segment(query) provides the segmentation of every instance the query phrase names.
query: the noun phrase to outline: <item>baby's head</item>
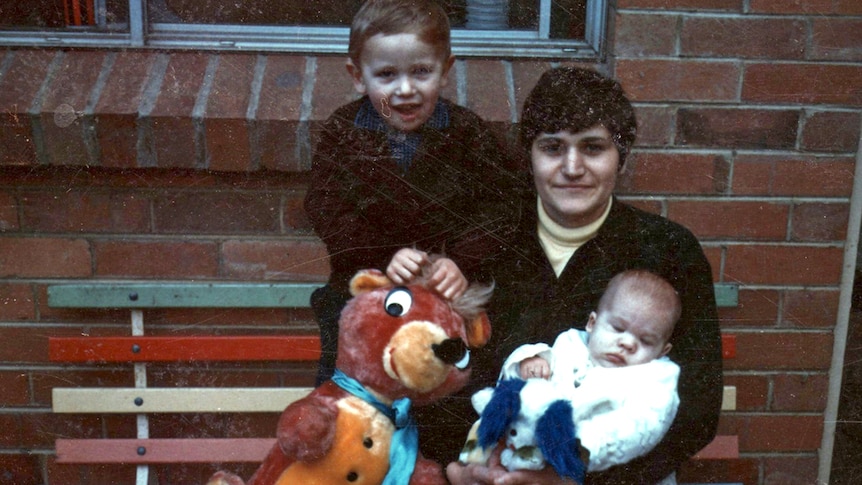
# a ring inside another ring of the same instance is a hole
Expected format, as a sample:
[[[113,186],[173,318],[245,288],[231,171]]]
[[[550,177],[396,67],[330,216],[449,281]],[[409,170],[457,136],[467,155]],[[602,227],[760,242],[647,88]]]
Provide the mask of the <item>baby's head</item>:
[[[353,18],[350,35],[347,66],[357,92],[363,95],[368,95],[375,109],[390,127],[403,132],[415,131],[431,118],[441,91],[448,81],[448,72],[454,61],[451,52],[449,19],[437,2],[426,0],[405,1],[401,0],[368,0]]]
[[[681,313],[681,302],[679,296],[671,284],[664,279],[646,270],[630,270],[621,273],[612,278],[599,302],[597,310],[591,313],[586,329],[590,334],[588,345],[591,360],[601,367],[620,367],[646,363],[667,354],[671,348],[670,340],[676,323]]]

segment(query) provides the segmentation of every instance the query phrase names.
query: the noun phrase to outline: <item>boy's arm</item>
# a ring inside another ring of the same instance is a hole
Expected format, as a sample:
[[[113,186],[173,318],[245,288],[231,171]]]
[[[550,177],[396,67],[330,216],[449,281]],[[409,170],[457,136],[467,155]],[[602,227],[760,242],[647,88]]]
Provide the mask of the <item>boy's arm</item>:
[[[477,274],[480,267],[506,247],[513,232],[521,209],[520,196],[530,188],[525,177],[521,177],[510,160],[510,151],[506,149],[499,136],[492,132],[487,123],[473,113],[465,110],[457,119],[462,120],[452,128],[466,134],[462,142],[467,148],[461,162],[470,169],[463,181],[472,185],[464,201],[465,218],[458,231],[452,231],[456,236],[447,241],[446,254],[455,261],[469,281],[483,277]]]
[[[340,110],[328,120],[317,143],[312,162],[311,179],[304,203],[305,212],[315,232],[326,245],[330,255],[345,255],[348,251],[356,269],[373,267],[383,269],[389,261],[392,252],[380,248],[380,236],[381,228],[368,224],[359,216],[356,204],[349,196],[356,182],[355,178],[342,164],[351,154],[344,153],[352,146],[345,143],[343,139],[352,126],[342,115]]]

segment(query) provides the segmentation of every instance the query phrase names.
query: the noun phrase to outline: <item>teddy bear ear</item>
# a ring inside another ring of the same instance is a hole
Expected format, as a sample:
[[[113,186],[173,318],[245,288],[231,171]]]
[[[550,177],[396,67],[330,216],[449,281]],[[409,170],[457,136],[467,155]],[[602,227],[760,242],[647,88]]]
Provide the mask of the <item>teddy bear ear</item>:
[[[355,296],[359,294],[371,291],[381,287],[392,286],[392,282],[379,270],[375,269],[365,269],[356,273],[351,280],[349,286],[351,295]]]
[[[468,346],[472,348],[481,348],[487,343],[491,335],[491,327],[489,319],[485,312],[482,312],[471,321],[466,323],[466,333]]]

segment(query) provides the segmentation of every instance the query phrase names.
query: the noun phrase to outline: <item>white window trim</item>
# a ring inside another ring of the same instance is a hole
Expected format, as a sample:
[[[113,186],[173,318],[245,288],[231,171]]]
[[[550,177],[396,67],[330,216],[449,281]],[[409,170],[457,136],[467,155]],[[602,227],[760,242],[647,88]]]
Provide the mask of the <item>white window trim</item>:
[[[232,51],[271,51],[308,54],[346,54],[349,33],[347,28],[252,26],[195,24],[146,23],[146,0],[129,0],[130,23],[128,32],[91,32],[73,29],[52,31],[0,31],[0,46],[79,47],[130,47],[168,49],[190,49]],[[452,33],[452,47],[454,55],[463,57],[541,58],[602,60],[604,55],[608,5],[608,0],[587,0],[585,40],[548,39],[550,0],[540,0],[540,28],[536,31],[494,31],[455,29]]]

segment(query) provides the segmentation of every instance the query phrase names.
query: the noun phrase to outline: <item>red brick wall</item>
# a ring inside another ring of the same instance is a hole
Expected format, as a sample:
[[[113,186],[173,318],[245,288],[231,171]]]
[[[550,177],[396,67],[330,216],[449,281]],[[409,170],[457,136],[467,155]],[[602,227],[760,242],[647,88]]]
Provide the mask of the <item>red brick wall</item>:
[[[328,269],[324,249],[310,230],[301,210],[313,133],[319,121],[354,95],[340,57],[309,57],[280,54],[10,49],[0,53],[0,340],[0,384],[4,390],[0,408],[0,481],[19,484],[120,483],[130,475],[124,467],[68,467],[53,463],[52,444],[57,436],[119,435],[131,425],[120,418],[52,416],[49,389],[59,385],[127,382],[129,374],[120,368],[64,369],[47,362],[47,336],[127,333],[126,312],[47,309],[46,285],[80,279],[324,280]],[[639,143],[619,192],[625,199],[687,225],[699,236],[713,265],[715,281],[741,283],[740,307],[721,311],[723,329],[738,335],[738,357],[727,362],[726,381],[739,389],[738,411],[724,414],[720,432],[740,435],[741,460],[687,466],[683,478],[701,481],[735,480],[750,484],[811,484],[817,477],[834,330],[838,316],[844,244],[847,237],[853,173],[862,117],[862,4],[854,0],[616,0],[606,64],[598,66],[619,78],[635,103],[640,121]],[[533,83],[550,61],[459,60],[445,95],[470,107],[506,131]],[[279,332],[286,321],[299,331],[315,331],[308,312],[170,312],[154,313],[154,332]],[[312,373],[307,367],[285,375],[275,369],[229,368],[194,376],[223,385],[259,378],[261,383],[308,382]],[[223,426],[267,429],[271,422],[221,425],[209,417],[181,429],[194,434]],[[187,369],[166,369],[163,378],[192,379]],[[173,470],[161,474],[197,478],[207,470]]]

